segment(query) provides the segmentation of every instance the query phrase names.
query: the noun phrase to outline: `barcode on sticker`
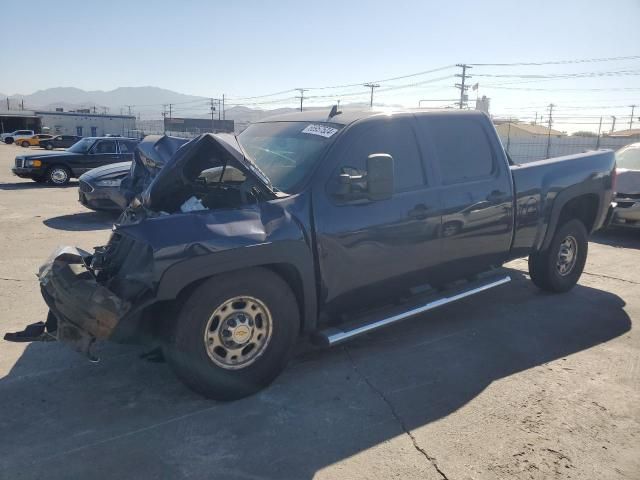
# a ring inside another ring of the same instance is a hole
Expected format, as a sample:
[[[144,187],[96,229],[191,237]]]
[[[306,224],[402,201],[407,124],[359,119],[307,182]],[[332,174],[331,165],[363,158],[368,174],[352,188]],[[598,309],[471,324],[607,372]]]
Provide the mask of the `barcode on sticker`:
[[[310,124],[302,130],[302,134],[303,133],[321,136],[327,138],[329,138],[335,134],[338,130],[338,129],[329,126],[316,124]]]

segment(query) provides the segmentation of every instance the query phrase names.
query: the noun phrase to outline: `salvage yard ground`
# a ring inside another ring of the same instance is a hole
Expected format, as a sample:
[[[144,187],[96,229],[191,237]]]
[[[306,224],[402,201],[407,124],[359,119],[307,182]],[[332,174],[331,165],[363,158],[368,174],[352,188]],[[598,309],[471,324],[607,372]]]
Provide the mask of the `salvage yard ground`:
[[[141,348],[112,345],[100,346],[101,363],[93,364],[60,344],[0,344],[0,478],[86,478],[371,479],[375,478],[468,479],[636,479],[640,476],[640,270],[640,232],[615,231],[596,234],[592,241],[586,270],[578,286],[566,296],[541,293],[528,280],[525,260],[508,264],[513,283],[328,351],[305,347],[273,385],[257,395],[231,403],[213,403],[191,392],[173,376],[167,365],[140,359]],[[12,145],[0,145],[0,297],[2,334],[46,317],[46,309],[34,274],[56,245],[72,244],[87,249],[106,243],[113,216],[86,211],[77,201],[77,182],[66,188],[47,187],[11,176],[10,167],[16,154],[29,153]]]

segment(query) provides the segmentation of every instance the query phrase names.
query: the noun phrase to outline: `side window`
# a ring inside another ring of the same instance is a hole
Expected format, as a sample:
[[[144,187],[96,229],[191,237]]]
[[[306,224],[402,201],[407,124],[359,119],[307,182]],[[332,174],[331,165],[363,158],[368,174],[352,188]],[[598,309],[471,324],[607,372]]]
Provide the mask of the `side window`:
[[[457,116],[432,116],[420,122],[421,128],[428,128],[436,153],[443,183],[448,184],[459,183],[490,176],[494,170],[494,157],[489,138],[481,122],[476,119]]]
[[[94,148],[94,153],[99,154],[112,154],[116,153],[116,145],[114,141],[106,140],[102,140],[98,142]]]
[[[396,192],[414,189],[423,186],[425,183],[421,160],[411,123],[402,119],[376,122],[360,133],[350,148],[345,163],[343,167],[356,169],[365,172],[368,156],[375,153],[385,153],[391,155],[394,160],[394,184]]]
[[[119,141],[120,152],[123,153],[133,153],[136,147],[135,143],[131,142],[123,141]]]

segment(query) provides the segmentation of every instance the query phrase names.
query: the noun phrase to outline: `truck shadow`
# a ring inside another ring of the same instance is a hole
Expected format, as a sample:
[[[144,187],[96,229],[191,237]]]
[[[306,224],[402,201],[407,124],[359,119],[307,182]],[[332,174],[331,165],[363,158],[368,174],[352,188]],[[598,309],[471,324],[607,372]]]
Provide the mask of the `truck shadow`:
[[[597,232],[590,237],[589,241],[606,245],[617,247],[640,249],[640,229],[620,228],[608,228],[610,229],[599,231]]]
[[[101,230],[110,229],[117,218],[119,214],[116,212],[101,212],[89,211],[86,212],[64,215],[43,220],[43,224],[50,228],[68,231],[80,231]]]
[[[404,429],[413,430],[443,418],[472,401],[494,381],[599,345],[630,331],[631,323],[621,298],[611,293],[580,285],[564,296],[539,293],[519,271],[508,270],[514,279],[513,283],[364,337],[340,349],[303,351],[273,385],[253,397],[229,403],[213,403],[191,392],[174,377],[166,365],[138,360],[140,349],[111,345],[101,348],[102,363],[90,364],[60,344],[31,344],[0,383],[3,406],[0,417],[0,477],[95,478],[133,477],[138,478],[311,478],[321,470],[397,437],[407,441]]]

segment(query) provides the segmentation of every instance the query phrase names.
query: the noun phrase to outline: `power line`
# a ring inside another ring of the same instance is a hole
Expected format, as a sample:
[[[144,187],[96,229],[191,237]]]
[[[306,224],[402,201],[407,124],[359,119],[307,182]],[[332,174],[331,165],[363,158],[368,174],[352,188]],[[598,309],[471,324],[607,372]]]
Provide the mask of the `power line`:
[[[591,63],[626,60],[635,60],[640,59],[640,56],[634,56],[607,57],[601,58],[593,58],[569,60],[550,61],[538,62],[525,62],[503,63],[472,63],[467,65],[476,66],[497,66],[501,67],[522,66],[532,66],[555,65],[572,64]]]

